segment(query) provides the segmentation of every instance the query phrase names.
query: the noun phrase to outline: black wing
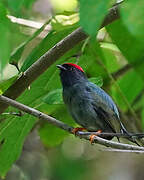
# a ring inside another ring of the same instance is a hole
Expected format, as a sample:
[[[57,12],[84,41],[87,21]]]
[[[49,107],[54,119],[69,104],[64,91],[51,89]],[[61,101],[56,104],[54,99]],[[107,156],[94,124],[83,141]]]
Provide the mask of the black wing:
[[[90,82],[88,82],[87,90],[88,90],[89,94],[89,95],[93,101],[92,102],[93,107],[100,119],[103,119],[106,123],[111,129],[114,132],[119,132],[121,128],[120,122],[119,115],[117,108],[110,96],[104,91],[100,88],[94,84]],[[88,89],[89,88],[89,91]]]

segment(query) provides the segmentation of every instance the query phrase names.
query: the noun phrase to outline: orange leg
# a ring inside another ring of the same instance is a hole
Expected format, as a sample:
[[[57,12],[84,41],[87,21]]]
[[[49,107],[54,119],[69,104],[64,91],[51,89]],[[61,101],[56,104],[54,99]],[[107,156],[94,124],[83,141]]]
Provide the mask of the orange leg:
[[[85,128],[77,127],[78,128],[73,128],[72,133],[76,135],[77,132],[80,131],[87,130]]]
[[[90,135],[90,141],[92,145],[94,141],[94,137],[98,135],[91,134],[93,135]],[[99,130],[95,133],[101,133],[102,131],[103,130]]]

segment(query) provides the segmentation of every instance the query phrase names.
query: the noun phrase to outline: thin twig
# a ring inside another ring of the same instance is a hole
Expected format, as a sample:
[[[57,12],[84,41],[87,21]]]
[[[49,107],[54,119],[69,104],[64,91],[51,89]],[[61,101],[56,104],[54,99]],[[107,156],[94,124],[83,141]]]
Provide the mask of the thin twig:
[[[49,116],[33,108],[31,108],[18,102],[7,97],[1,95],[0,98],[0,102],[2,102],[6,104],[10,105],[20,110],[30,114],[42,120],[45,120],[50,123],[57,127],[58,127],[70,133],[72,133],[73,127],[70,126],[60,121],[55,119],[55,118]],[[119,149],[129,150],[133,150],[144,151],[144,147],[142,147],[131,145],[119,143],[103,139],[103,138],[96,136],[94,138],[94,142],[105,146],[108,147]],[[88,140],[90,139],[90,135],[87,135],[87,133],[81,132],[77,133],[77,134],[80,138],[84,138],[84,139]]]
[[[110,136],[117,137],[124,137],[122,138],[128,137],[130,137],[139,138],[137,139],[142,138],[144,137],[144,133],[131,133],[127,134],[119,133],[112,133],[100,132],[102,133],[96,132],[85,132],[82,131],[78,132],[78,135],[99,135],[101,137],[106,137]]]
[[[144,153],[144,151],[134,150],[126,150],[118,149],[108,148],[104,148],[102,149],[98,149],[101,151],[111,152],[122,153],[129,153],[142,154]]]
[[[4,94],[6,96],[12,99],[15,99],[22,94],[27,87],[35,80],[44,72],[46,71],[49,66],[50,66],[68,51],[74,47],[76,45],[88,37],[82,30],[83,29],[79,28],[77,29],[62,40],[59,42],[41,57],[31,66],[30,66],[22,76],[9,88],[8,88]],[[117,5],[110,9],[108,14],[104,20],[104,21],[101,27],[103,27],[109,24],[119,18],[118,7]],[[8,106],[8,105],[4,103],[0,103],[0,114],[3,113]]]

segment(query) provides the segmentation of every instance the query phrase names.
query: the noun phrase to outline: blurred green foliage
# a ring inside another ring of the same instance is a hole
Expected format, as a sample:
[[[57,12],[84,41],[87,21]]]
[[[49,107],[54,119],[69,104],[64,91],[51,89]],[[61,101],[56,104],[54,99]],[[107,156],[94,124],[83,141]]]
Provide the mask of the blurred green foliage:
[[[17,16],[21,16],[25,15],[21,12],[25,12],[23,11],[26,10],[28,11],[31,7],[32,9],[32,6],[35,1],[36,0],[20,0],[22,1],[16,0],[1,0],[3,3],[8,9],[11,13],[13,15]]]
[[[7,74],[10,70],[10,67],[18,66],[23,73],[45,53],[54,46],[58,42],[75,30],[80,24],[84,30],[91,36],[83,42],[77,45],[52,65],[35,81],[31,85],[17,100],[24,104],[37,109],[62,121],[70,125],[76,126],[75,122],[71,118],[62,102],[61,87],[58,71],[55,64],[60,64],[66,62],[78,63],[85,71],[88,77],[93,82],[101,86],[110,94],[117,104],[122,114],[122,121],[124,121],[123,115],[129,119],[133,119],[133,121],[138,121],[140,127],[144,128],[144,69],[144,63],[143,56],[144,48],[143,43],[144,39],[143,30],[144,22],[142,21],[144,9],[142,0],[138,2],[134,0],[123,2],[120,8],[121,19],[109,24],[103,31],[99,29],[104,18],[112,4],[113,1],[93,1],[79,0],[80,9],[74,5],[74,9],[70,9],[68,13],[65,8],[52,18],[49,23],[49,17],[37,14],[33,10],[35,4],[35,0],[22,0],[24,1],[13,0],[1,1],[0,2],[0,94],[4,93],[18,78],[20,75],[18,71],[10,73],[10,78],[7,79]],[[10,115],[9,112],[19,112],[15,108],[9,107],[4,114],[0,115],[0,175],[4,177],[12,165],[19,157],[26,137],[32,129],[38,127],[39,135],[44,146],[48,148],[58,145],[63,142],[65,138],[69,136],[68,133],[44,122],[40,122],[33,117],[25,114],[21,117]],[[73,162],[67,162],[65,159],[63,167],[59,164],[54,168],[57,173],[54,178],[67,179],[81,179],[77,166],[73,166]],[[15,23],[10,20],[7,15],[13,15],[17,17],[27,18],[37,21],[41,18],[45,24],[39,29],[35,30],[31,27],[26,27]],[[84,172],[86,167],[81,159],[79,163],[80,172]],[[51,27],[50,31],[45,29],[47,22]],[[82,54],[77,59],[72,56],[77,54]],[[65,171],[69,171],[68,176],[64,176]],[[72,172],[76,172],[76,177],[72,177]],[[132,123],[128,123],[128,128],[130,127]],[[131,65],[126,70],[126,65]],[[9,66],[8,62],[14,65]],[[138,118],[134,118],[133,113]],[[71,171],[66,167],[70,167]]]
[[[3,5],[3,4],[0,3],[0,38],[1,36],[0,45],[0,50],[1,48],[0,55],[0,72],[2,75],[2,71],[8,62],[8,60],[10,56],[10,47],[9,43],[10,29],[10,22],[8,18],[6,17],[7,11],[6,13],[6,9]]]

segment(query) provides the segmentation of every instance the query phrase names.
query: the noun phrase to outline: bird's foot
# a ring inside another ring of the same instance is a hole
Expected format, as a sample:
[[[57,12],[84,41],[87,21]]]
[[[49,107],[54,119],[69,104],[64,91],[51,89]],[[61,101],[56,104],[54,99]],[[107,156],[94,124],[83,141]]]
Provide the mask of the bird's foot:
[[[73,128],[72,132],[75,136],[76,135],[78,131],[82,131],[87,130],[85,128],[77,127],[78,128]]]
[[[91,143],[92,144],[93,144],[95,136],[98,136],[94,134],[92,134],[91,136],[90,134],[90,139],[89,139]],[[98,134],[102,132],[102,130],[99,130],[95,133],[99,133]]]

